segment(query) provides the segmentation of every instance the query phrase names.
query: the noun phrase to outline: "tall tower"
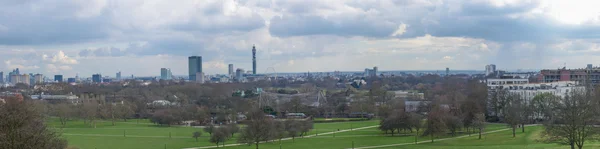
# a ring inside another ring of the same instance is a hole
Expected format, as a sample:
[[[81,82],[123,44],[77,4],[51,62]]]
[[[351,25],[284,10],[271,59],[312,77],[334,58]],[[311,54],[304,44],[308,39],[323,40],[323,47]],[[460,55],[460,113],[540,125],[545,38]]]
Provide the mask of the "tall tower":
[[[189,80],[192,81],[196,81],[197,73],[199,72],[203,72],[202,69],[202,57],[200,56],[190,56],[189,59]]]
[[[256,74],[256,50],[255,45],[253,45],[252,52],[253,67],[253,71],[252,69],[253,74]]]

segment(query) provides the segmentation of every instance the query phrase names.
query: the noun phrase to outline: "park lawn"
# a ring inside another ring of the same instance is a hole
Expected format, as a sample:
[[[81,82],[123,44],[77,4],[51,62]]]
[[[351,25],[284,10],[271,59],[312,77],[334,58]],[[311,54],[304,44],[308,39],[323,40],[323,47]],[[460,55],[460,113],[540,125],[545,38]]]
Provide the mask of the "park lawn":
[[[297,138],[295,141],[289,140],[281,142],[281,148],[290,149],[303,149],[307,148],[316,149],[336,149],[351,148],[354,142],[354,147],[373,146],[380,145],[404,143],[411,143],[415,141],[414,134],[404,134],[392,136],[390,135],[386,135],[375,127],[376,128],[371,128],[345,132],[336,133],[334,138],[334,134],[320,135],[316,137],[304,138]],[[258,145],[262,149],[279,149],[279,143],[278,141]],[[490,131],[502,129],[506,129],[508,127],[504,124],[488,124],[486,131]],[[256,147],[254,146],[241,145],[243,146],[226,147],[228,148],[237,149],[251,149]],[[418,141],[426,141],[431,139],[428,136],[418,137]],[[444,136],[440,136],[439,138],[444,138],[451,137],[449,134]],[[462,132],[457,134],[457,136],[466,135]],[[476,136],[475,132],[472,136]]]
[[[97,121],[95,129],[79,120],[73,120],[68,122],[64,129],[56,117],[48,120],[48,125],[56,130],[63,133],[63,137],[67,139],[69,146],[85,149],[147,149],[151,148],[164,149],[165,147],[169,149],[176,149],[192,147],[212,146],[216,145],[209,142],[209,134],[205,132],[200,128],[173,126],[169,127],[156,125],[151,123],[147,120],[140,120],[139,123],[135,120],[129,120],[125,122],[121,120],[116,122],[114,127],[110,121]],[[338,129],[342,130],[347,129],[378,125],[378,121],[373,121],[346,122],[332,123],[318,123],[314,124],[314,129],[307,134],[310,135],[318,133],[324,133],[334,131]],[[202,136],[197,141],[191,137],[194,131],[203,131]],[[229,140],[224,144],[232,144],[237,142],[238,133]]]

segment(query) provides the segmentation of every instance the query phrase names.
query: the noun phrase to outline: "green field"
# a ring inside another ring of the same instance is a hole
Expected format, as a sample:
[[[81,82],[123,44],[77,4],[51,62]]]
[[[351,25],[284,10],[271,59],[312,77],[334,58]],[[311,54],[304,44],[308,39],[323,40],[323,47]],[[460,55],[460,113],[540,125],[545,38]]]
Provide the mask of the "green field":
[[[100,121],[96,123],[96,128],[92,128],[81,121],[76,120],[68,122],[66,127],[61,128],[60,122],[56,119],[50,119],[48,125],[63,133],[63,137],[69,142],[69,146],[76,147],[83,149],[164,149],[165,147],[169,149],[175,149],[206,146],[214,146],[215,144],[209,142],[209,133],[203,132],[202,137],[197,141],[191,137],[194,131],[202,131],[202,128],[182,127],[162,127],[151,123],[147,120],[128,120],[127,122],[121,121],[117,122],[115,126],[112,126],[111,122],[105,121]],[[314,129],[308,133],[310,135],[348,129],[377,125],[379,121],[361,121],[359,122],[321,123],[315,124]],[[224,144],[232,144],[236,143],[237,134]]]
[[[477,140],[477,135],[474,131],[471,137],[457,138],[429,143],[430,137],[418,137],[419,144],[415,144],[415,133],[406,132],[392,136],[381,132],[377,128],[378,120],[369,121],[326,123],[317,123],[307,137],[300,137],[293,140],[285,140],[281,142],[281,148],[299,149],[310,148],[321,148],[325,149],[334,148],[351,148],[354,144],[356,148],[395,144],[395,146],[381,147],[386,149],[399,148],[417,148],[434,149],[451,148],[460,149],[493,148],[503,149],[520,148],[564,148],[568,146],[539,142],[539,133],[543,131],[541,126],[528,127],[525,133],[517,132],[517,138],[512,138],[511,131],[503,124],[488,124],[485,131],[504,130],[496,133],[485,134],[481,140]],[[60,123],[55,119],[51,119],[49,125],[64,133],[63,137],[68,140],[70,146],[82,149],[176,149],[196,147],[207,147],[216,145],[208,142],[209,133],[204,133],[197,143],[190,135],[195,131],[202,131],[202,128],[182,127],[163,127],[155,125],[145,120],[118,121],[114,127],[110,122],[102,121],[97,123],[97,128],[92,128],[81,121],[70,121],[65,128],[60,128]],[[260,144],[260,149],[280,149],[279,141]],[[245,145],[226,146],[231,149],[251,149],[256,147]],[[231,145],[236,144],[237,135],[225,143]],[[594,144],[584,146],[588,148],[599,148],[599,145]],[[467,132],[459,132],[458,136],[466,136]],[[435,138],[451,138],[450,134]],[[342,131],[334,134],[338,129]]]

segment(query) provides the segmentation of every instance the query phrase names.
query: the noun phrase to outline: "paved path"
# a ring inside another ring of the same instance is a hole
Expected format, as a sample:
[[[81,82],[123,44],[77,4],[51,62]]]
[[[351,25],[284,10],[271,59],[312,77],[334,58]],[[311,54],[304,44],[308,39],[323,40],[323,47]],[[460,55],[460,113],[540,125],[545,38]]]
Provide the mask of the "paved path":
[[[380,125],[373,125],[375,126],[359,127],[361,128],[348,129],[337,131],[331,132],[319,133],[318,136],[324,135],[328,135],[330,134],[346,132],[360,130],[372,128],[375,128],[379,126]],[[215,148],[219,148],[216,146],[203,146],[205,147],[201,147],[183,148],[186,149],[200,149]],[[234,146],[246,145],[248,144],[238,143],[236,144],[226,144],[225,147]],[[316,134],[312,135],[304,136],[304,138],[316,137],[318,135]],[[283,138],[280,140],[290,140],[293,138],[289,137],[291,138]],[[273,141],[279,141],[277,140],[270,140]],[[222,147],[224,146],[220,146],[218,147]],[[260,142],[263,143],[265,142]]]
[[[85,136],[102,137],[121,137],[128,138],[126,137],[137,138],[170,138],[169,136],[149,136],[131,135],[127,135],[124,137],[123,135],[119,135],[101,134],[76,134],[68,133],[64,133],[61,135],[68,136]],[[182,137],[172,136],[171,138],[176,139],[188,139],[192,137]]]
[[[380,148],[387,147],[400,146],[416,144],[428,143],[432,141],[430,140],[426,140],[428,141],[423,141],[407,143],[391,144],[387,145],[369,146],[362,147],[348,148],[346,149],[365,149]],[[462,135],[464,136],[452,137],[450,138],[434,139],[434,142],[460,138],[471,137],[468,135]],[[508,130],[512,130],[512,128],[505,128],[507,129],[503,129],[485,132],[481,134],[486,134],[504,131]],[[526,127],[535,126],[539,125],[540,124],[536,124],[532,125],[526,125]],[[478,136],[478,134],[477,134],[473,135],[470,135],[474,137]]]

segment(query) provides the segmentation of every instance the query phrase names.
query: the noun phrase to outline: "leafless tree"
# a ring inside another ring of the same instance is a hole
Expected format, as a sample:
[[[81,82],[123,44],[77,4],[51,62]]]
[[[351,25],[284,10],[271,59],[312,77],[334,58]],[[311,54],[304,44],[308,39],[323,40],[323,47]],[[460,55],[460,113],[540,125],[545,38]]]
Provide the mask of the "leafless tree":
[[[478,129],[479,130],[478,133],[479,134],[478,138],[481,139],[482,134],[484,129],[485,129],[486,124],[485,123],[485,114],[483,113],[479,113],[478,115],[477,113],[473,121],[472,125],[473,127]]]
[[[228,132],[225,131],[225,129],[219,128],[220,129],[215,129],[215,130],[211,135],[210,139],[208,140],[212,143],[215,143],[217,146],[218,148],[219,143],[223,142],[223,143],[227,140],[228,136]]]
[[[446,126],[444,122],[444,116],[448,111],[446,110],[438,104],[434,103],[430,105],[431,107],[429,112],[427,116],[427,120],[425,129],[426,129],[423,135],[429,135],[431,138],[431,142],[435,141],[434,140],[434,136],[438,134],[442,134],[446,131]]]
[[[507,99],[502,99],[507,101],[507,103],[503,109],[502,110],[501,109],[504,120],[505,123],[509,125],[512,129],[513,134],[512,132],[513,137],[516,137],[516,133],[515,133],[517,125],[521,124],[522,117],[522,113],[524,109],[521,109],[525,106],[522,106],[523,102],[518,95],[514,94],[510,94],[505,98]]]
[[[212,135],[212,134],[216,129],[216,127],[212,124],[208,125],[203,128],[203,130],[211,135]]]
[[[552,106],[552,111],[551,119],[545,123],[546,133],[553,137],[555,139],[570,145],[572,149],[576,146],[580,149],[583,148],[585,141],[591,139],[592,136],[596,135],[600,132],[596,126],[599,112],[598,107],[598,96],[593,94],[589,89],[575,89],[562,98]]]
[[[64,103],[60,103],[52,105],[51,106],[52,115],[57,116],[63,128],[64,127],[65,127],[67,123],[71,118],[72,117],[74,112],[70,109],[72,109],[72,107],[70,104]]]
[[[198,142],[198,138],[203,134],[199,131],[195,131],[194,133],[193,131],[193,136],[192,137],[196,139],[196,142]]]
[[[67,142],[63,139],[61,139],[60,134],[47,127],[45,121],[44,114],[33,106],[32,105],[31,101],[21,101],[9,98],[5,103],[0,103],[0,148],[5,149],[61,149],[66,148]]]
[[[259,143],[262,141],[266,141],[271,138],[273,133],[270,131],[274,131],[274,122],[272,119],[265,117],[263,112],[261,110],[257,109],[250,112],[248,116],[248,120],[246,122],[246,128],[242,129],[239,139],[238,137],[238,142],[242,143],[255,144],[256,148],[257,149],[259,148]]]

